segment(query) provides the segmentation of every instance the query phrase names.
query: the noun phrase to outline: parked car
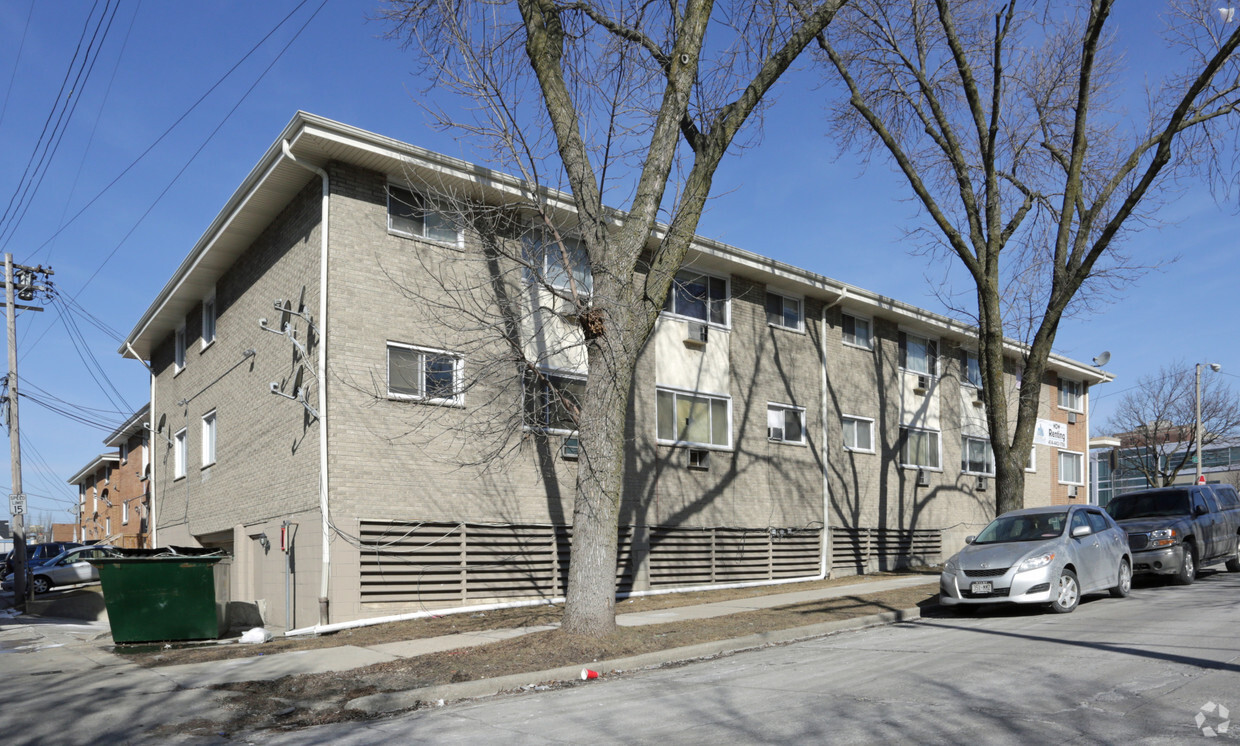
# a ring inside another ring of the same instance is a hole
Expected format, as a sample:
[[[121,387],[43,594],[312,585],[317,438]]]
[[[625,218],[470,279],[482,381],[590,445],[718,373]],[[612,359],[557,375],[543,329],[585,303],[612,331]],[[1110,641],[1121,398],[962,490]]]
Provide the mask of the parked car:
[[[1109,590],[1117,599],[1127,596],[1131,590],[1132,560],[1125,532],[1102,510],[1093,506],[1080,505],[1031,508],[1007,512],[988,524],[976,537],[966,537],[966,546],[945,563],[940,582],[940,604],[962,610],[1003,603],[1044,604],[1057,613],[1073,612],[1083,595]]]
[[[41,564],[53,558],[68,549],[83,545],[76,542],[48,542],[39,544],[27,545],[27,566],[32,568],[36,565]],[[6,576],[14,572],[15,550],[10,550],[5,556],[0,577]]]
[[[1177,584],[1192,584],[1200,567],[1224,562],[1231,572],[1240,572],[1240,497],[1232,485],[1191,485],[1137,491],[1115,496],[1107,506],[1107,511],[1127,532],[1137,574],[1170,575]]]
[[[44,593],[56,586],[95,582],[99,580],[98,570],[88,560],[119,556],[118,549],[109,545],[94,545],[71,548],[37,566],[32,566],[30,584],[34,593],[39,594]],[[4,579],[1,586],[5,591],[13,589],[15,576],[9,573]]]

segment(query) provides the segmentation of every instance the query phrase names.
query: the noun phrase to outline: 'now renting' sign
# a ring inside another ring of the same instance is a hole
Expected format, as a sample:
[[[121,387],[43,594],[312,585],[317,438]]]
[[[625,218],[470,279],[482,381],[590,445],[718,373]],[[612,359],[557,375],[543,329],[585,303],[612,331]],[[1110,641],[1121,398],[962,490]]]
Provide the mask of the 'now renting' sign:
[[[1034,435],[1034,443],[1062,449],[1066,449],[1068,444],[1067,424],[1043,419],[1037,419]]]

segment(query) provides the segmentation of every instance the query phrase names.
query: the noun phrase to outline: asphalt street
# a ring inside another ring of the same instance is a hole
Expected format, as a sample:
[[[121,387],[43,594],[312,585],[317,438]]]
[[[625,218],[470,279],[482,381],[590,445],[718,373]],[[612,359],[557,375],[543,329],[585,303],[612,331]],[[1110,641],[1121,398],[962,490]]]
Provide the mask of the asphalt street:
[[[264,733],[253,738],[262,744],[479,743],[529,744],[684,743],[967,743],[1028,744],[1225,742],[1236,738],[1220,707],[1240,714],[1240,574],[1210,572],[1191,587],[1138,584],[1130,598],[1090,597],[1071,615],[1011,607],[971,619],[944,612],[917,621],[834,636],[681,666],[615,676],[562,690],[505,696],[448,705],[389,719],[338,724],[283,734]]]

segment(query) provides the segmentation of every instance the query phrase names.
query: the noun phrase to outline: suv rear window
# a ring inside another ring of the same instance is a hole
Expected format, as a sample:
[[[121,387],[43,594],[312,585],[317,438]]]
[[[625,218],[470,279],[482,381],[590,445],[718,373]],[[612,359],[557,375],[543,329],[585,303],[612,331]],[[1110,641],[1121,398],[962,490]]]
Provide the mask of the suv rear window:
[[[1211,486],[1221,506],[1225,509],[1240,507],[1240,496],[1238,496],[1236,488],[1231,485],[1217,484]]]
[[[1115,497],[1107,504],[1107,512],[1116,520],[1157,517],[1167,517],[1187,515],[1191,512],[1188,491],[1181,489],[1152,492],[1134,492]]]

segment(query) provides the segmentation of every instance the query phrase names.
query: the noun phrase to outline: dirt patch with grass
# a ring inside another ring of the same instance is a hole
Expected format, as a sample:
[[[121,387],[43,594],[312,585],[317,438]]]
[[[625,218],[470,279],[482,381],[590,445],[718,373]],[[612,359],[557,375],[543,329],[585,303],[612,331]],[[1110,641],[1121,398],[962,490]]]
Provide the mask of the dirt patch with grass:
[[[386,662],[347,671],[290,676],[278,680],[218,685],[215,689],[236,694],[228,706],[236,713],[225,722],[180,724],[174,732],[190,732],[197,728],[219,734],[266,728],[291,729],[369,717],[346,707],[350,700],[376,693],[406,691],[424,687],[574,666],[752,635],[758,632],[788,629],[908,608],[937,606],[937,588],[924,586],[867,594],[859,583],[856,595],[688,621],[620,628],[613,635],[599,639],[569,635],[558,630],[543,631],[484,645]],[[262,653],[329,645],[367,645],[463,632],[558,623],[560,607],[536,607],[384,625],[305,640],[286,639],[262,645]],[[641,611],[772,594],[770,587],[643,598],[618,604],[618,611]],[[134,654],[135,661],[148,665],[214,660],[254,652],[253,646],[216,646]],[[530,682],[542,689],[582,685],[582,681]],[[855,579],[818,582],[817,587],[844,584]],[[807,583],[786,590],[805,590],[816,586]]]

